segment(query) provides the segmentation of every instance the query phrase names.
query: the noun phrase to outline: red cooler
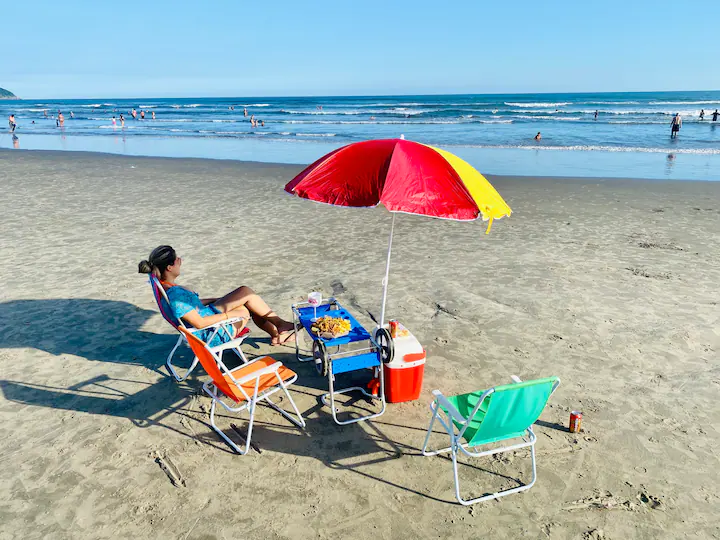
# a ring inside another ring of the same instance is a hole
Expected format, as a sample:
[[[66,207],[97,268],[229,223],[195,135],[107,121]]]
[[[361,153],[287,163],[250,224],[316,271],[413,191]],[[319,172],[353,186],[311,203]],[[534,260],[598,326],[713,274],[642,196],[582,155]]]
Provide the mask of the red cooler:
[[[386,400],[390,403],[396,403],[417,400],[420,394],[422,386],[426,354],[422,346],[410,332],[403,328],[402,334],[393,339],[394,347],[394,356],[392,361],[383,365],[385,382],[385,390]]]

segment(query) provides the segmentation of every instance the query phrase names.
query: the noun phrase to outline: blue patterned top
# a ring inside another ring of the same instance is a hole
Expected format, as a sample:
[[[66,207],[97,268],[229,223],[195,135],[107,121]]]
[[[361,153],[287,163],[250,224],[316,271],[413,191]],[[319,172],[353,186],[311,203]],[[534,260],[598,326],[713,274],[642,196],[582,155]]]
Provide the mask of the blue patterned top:
[[[203,318],[209,316],[221,313],[213,304],[203,305],[198,294],[183,287],[175,285],[166,290],[170,306],[176,317],[181,318],[195,309]],[[215,329],[201,329],[193,333],[211,346],[217,346],[229,340],[227,334],[221,331],[212,341],[207,343]],[[190,327],[192,327],[189,323],[185,323]]]

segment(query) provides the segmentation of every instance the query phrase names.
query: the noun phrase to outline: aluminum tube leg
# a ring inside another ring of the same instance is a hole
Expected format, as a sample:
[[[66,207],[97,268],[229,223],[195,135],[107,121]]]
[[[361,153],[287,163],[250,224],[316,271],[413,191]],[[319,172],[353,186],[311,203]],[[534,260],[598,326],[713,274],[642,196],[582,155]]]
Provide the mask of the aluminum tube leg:
[[[383,282],[383,294],[380,320],[379,327],[384,326],[387,291],[388,285],[391,254],[393,238],[395,219],[395,214],[396,213],[392,212],[392,221],[388,244],[388,249],[385,276]]]

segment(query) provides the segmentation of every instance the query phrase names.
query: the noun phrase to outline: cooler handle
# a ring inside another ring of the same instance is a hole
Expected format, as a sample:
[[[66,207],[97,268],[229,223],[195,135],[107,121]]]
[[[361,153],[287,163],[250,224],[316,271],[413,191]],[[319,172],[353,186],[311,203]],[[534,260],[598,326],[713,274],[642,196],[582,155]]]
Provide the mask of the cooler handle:
[[[413,353],[405,354],[403,358],[404,363],[405,362],[412,362],[425,359],[426,357],[426,353],[424,349],[421,353]]]

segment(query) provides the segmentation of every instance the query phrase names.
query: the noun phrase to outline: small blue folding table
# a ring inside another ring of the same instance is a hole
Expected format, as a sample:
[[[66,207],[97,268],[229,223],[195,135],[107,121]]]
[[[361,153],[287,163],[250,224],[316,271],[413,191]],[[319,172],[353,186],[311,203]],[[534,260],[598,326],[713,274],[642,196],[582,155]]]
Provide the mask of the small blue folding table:
[[[296,359],[301,362],[314,361],[318,374],[328,377],[329,391],[321,397],[323,404],[330,407],[334,421],[341,425],[353,423],[377,417],[383,414],[386,406],[382,363],[389,360],[392,354],[392,342],[386,329],[379,329],[374,337],[344,308],[333,298],[328,298],[314,309],[308,302],[293,304],[292,309],[295,324],[300,323],[313,341],[312,356],[302,356],[300,352],[298,331],[295,335]],[[364,415],[343,421],[338,421],[334,395],[355,391],[361,391],[368,398],[381,401],[381,410],[375,413]],[[364,388],[357,386],[335,389],[335,375],[368,368],[377,370],[379,380],[379,389],[377,397],[369,393]],[[316,335],[311,329],[315,317],[321,317],[326,315],[347,320],[352,324],[348,335],[329,339]],[[369,342],[365,345],[351,350],[343,350],[342,346],[363,341]]]

